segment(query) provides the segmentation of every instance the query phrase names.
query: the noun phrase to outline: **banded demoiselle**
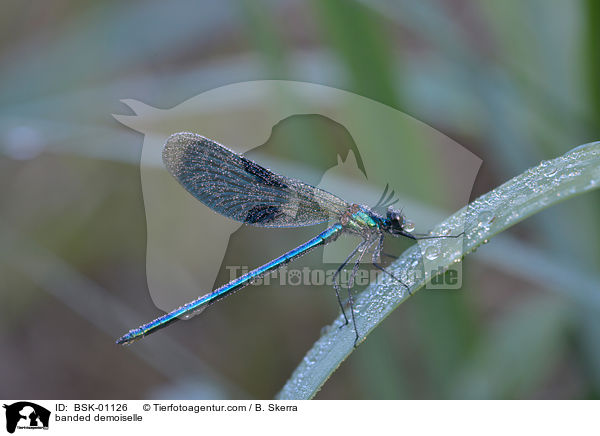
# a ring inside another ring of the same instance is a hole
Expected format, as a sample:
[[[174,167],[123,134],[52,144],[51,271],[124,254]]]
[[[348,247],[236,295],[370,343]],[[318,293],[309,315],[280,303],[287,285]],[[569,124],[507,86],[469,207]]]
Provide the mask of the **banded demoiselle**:
[[[316,247],[335,241],[342,233],[358,235],[362,240],[350,253],[337,270],[333,282],[338,302],[345,320],[345,325],[349,324],[340,295],[339,274],[356,255],[355,263],[349,281],[348,298],[355,335],[355,347],[359,339],[354,313],[353,297],[350,291],[357,268],[365,253],[372,249],[372,262],[375,267],[388,274],[409,290],[402,281],[385,270],[378,262],[386,234],[416,239],[461,236],[431,236],[419,238],[407,231],[408,223],[402,213],[389,203],[393,194],[387,193],[387,186],[378,204],[388,203],[387,213],[384,217],[367,206],[349,203],[326,191],[294,179],[277,174],[216,142],[197,134],[182,132],[169,136],[162,153],[163,161],[167,169],[190,194],[215,211],[234,220],[251,225],[267,227],[296,227],[320,224],[331,220],[335,223],[310,240],[275,259],[237,278],[213,291],[129,332],[117,340],[117,344],[129,344],[170,324],[182,317],[196,313],[247,285],[256,278],[273,271],[305,254]]]

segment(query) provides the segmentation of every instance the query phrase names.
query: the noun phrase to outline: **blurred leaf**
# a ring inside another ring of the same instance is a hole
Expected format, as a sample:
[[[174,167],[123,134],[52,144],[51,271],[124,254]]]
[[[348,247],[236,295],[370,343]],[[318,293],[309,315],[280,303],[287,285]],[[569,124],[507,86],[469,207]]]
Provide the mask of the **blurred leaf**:
[[[462,291],[432,291],[420,294],[415,299],[411,313],[414,323],[421,327],[415,329],[417,341],[422,351],[423,368],[426,372],[426,378],[431,386],[435,386],[435,396],[449,396],[449,384],[454,378],[460,366],[464,363],[465,357],[480,333],[474,316],[474,312],[469,305],[470,295],[462,289]]]
[[[0,263],[15,271],[61,302],[99,330],[107,334],[107,338],[113,338],[128,325],[130,319],[141,319],[140,315],[122,303],[103,287],[78,271],[63,259],[30,239],[0,219],[0,246],[6,250],[0,250]],[[128,350],[139,358],[143,363],[157,371],[167,379],[175,380],[193,376],[197,387],[199,385],[210,391],[215,397],[224,398],[235,395],[247,399],[247,394],[220,374],[187,348],[167,337],[157,337],[155,341],[147,341],[140,347],[129,347]],[[79,332],[72,332],[66,335],[74,341],[78,338]]]
[[[524,219],[556,203],[600,186],[600,141],[577,147],[566,154],[551,161],[545,161],[480,197],[439,224],[434,230],[434,234],[456,234],[464,228],[465,234],[462,247],[449,243],[457,240],[446,240],[447,244],[441,248],[438,265],[446,269],[495,235]],[[341,328],[344,319],[340,315],[325,334],[316,342],[278,395],[282,399],[312,398],[323,384],[354,349],[354,333],[351,325]],[[378,284],[373,282],[357,299],[355,305],[356,324],[363,339],[397,307],[410,296],[403,288],[386,277]],[[388,270],[397,277],[401,277],[414,293],[422,288],[431,280],[431,276],[423,278],[419,268],[422,259],[421,250],[435,245],[439,240],[426,240],[408,249]]]
[[[584,67],[586,82],[584,88],[588,98],[590,117],[594,122],[589,129],[589,134],[597,136],[600,132],[600,53],[598,49],[600,45],[600,3],[593,0],[584,0],[581,15],[585,20],[583,35],[584,39],[584,59],[586,63]],[[580,331],[583,354],[590,373],[590,389],[595,391],[596,397],[600,392],[600,350],[597,339],[600,332],[600,324],[597,313],[584,309],[578,319],[580,323]],[[597,224],[600,217],[600,194],[596,194],[596,200],[584,212],[594,224],[587,227],[583,226],[579,233],[589,237],[581,248],[586,260],[593,265],[598,265],[600,257],[600,235]],[[577,213],[581,216],[582,209],[578,209]]]
[[[407,386],[409,376],[396,350],[390,350],[389,343],[395,339],[396,332],[389,329],[379,329],[371,337],[369,342],[364,344],[364,349],[356,355],[356,360],[353,366],[355,378],[360,385],[363,394],[360,398],[373,399],[406,399],[411,397]]]
[[[354,1],[340,0],[320,0],[313,2],[320,21],[322,32],[326,35],[343,62],[347,65],[352,77],[352,91],[376,100],[394,107],[398,107],[397,102],[398,91],[395,78],[397,72],[394,67],[398,55],[392,51],[390,43],[391,38],[386,33],[384,23],[368,8]]]
[[[282,42],[282,36],[277,30],[275,26],[276,21],[272,15],[274,10],[262,1],[256,1],[243,0],[239,1],[241,18],[247,23],[247,33],[249,38],[263,56],[267,64],[269,74],[276,78],[284,77],[286,73],[286,66],[285,62],[286,52],[284,44]]]
[[[586,18],[585,37],[586,38],[585,45],[585,58],[587,61],[587,83],[592,113],[595,122],[596,130],[600,125],[600,81],[598,80],[600,76],[600,53],[598,49],[600,46],[600,30],[599,26],[600,20],[600,3],[594,0],[585,0],[582,15]],[[598,129],[594,133],[599,134]]]
[[[521,398],[533,389],[554,367],[564,345],[565,331],[568,324],[568,306],[561,299],[538,296],[525,303],[520,304],[496,323],[484,337],[479,348],[462,374],[454,380],[456,384],[452,398],[484,399],[497,398],[514,399]]]
[[[179,0],[167,3],[157,0],[149,0],[143,4],[118,2],[97,2],[76,16],[59,23],[55,38],[40,34],[36,45],[28,46],[27,41],[20,40],[22,47],[6,56],[6,61],[0,64],[0,73],[4,86],[0,102],[8,106],[82,86],[94,86],[100,80],[113,77],[115,74],[152,63],[159,59],[163,62],[179,54],[188,52],[191,43],[196,53],[214,44],[214,38],[230,26],[234,16],[230,2],[212,2],[210,6],[190,0]],[[36,23],[23,23],[18,27],[29,36]],[[53,113],[45,113],[47,117],[57,115]]]

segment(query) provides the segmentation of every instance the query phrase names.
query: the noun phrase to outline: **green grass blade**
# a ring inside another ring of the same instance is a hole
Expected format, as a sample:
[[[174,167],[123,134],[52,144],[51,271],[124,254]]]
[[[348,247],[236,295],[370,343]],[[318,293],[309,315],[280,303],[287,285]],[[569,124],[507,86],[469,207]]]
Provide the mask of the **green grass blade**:
[[[554,204],[579,194],[598,188],[600,184],[600,141],[577,147],[559,158],[541,163],[480,197],[442,222],[432,232],[436,234],[457,234],[464,229],[465,235],[461,244],[443,243],[438,258],[438,265],[447,268],[496,235],[522,220]],[[325,382],[353,350],[354,334],[351,326],[342,327],[343,319],[340,315],[306,355],[278,395],[279,399],[308,399],[313,397]],[[356,323],[362,340],[397,307],[409,297],[397,282],[383,278],[377,283],[373,283],[357,297],[355,305]],[[418,273],[423,270],[421,253],[441,240],[423,241],[407,250],[387,270],[401,279],[410,287],[413,294],[422,289],[431,278]]]
[[[501,318],[492,323],[483,334],[482,339],[463,368],[457,371],[459,375],[453,378],[454,388],[451,396],[456,399],[509,399],[530,398],[542,381],[550,376],[564,354],[567,347],[570,316],[573,307],[562,298],[549,294],[542,294],[527,298],[511,309]]]

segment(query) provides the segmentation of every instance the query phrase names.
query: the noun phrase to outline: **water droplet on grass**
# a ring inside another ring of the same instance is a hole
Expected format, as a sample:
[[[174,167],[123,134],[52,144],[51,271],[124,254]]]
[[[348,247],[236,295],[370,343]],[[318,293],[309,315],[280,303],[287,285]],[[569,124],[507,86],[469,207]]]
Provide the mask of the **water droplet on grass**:
[[[480,212],[478,216],[479,226],[485,227],[486,228],[494,221],[495,217],[494,213],[493,212],[488,210],[483,210],[485,211]]]
[[[425,257],[429,260],[434,260],[438,258],[440,254],[440,250],[438,247],[434,247],[432,246],[433,247],[428,247],[425,251]]]

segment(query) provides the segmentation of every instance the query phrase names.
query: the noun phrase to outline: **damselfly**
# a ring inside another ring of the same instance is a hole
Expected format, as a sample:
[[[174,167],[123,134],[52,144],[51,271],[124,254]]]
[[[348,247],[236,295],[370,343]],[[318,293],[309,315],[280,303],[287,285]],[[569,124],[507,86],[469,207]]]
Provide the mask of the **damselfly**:
[[[407,231],[408,223],[401,212],[390,204],[393,193],[387,193],[387,185],[378,205],[389,203],[385,217],[366,206],[348,203],[333,194],[300,181],[277,174],[209,139],[193,133],[176,133],[168,139],[163,150],[163,161],[167,169],[190,194],[215,211],[225,216],[246,224],[267,227],[294,227],[314,225],[333,220],[334,224],[310,240],[275,259],[249,272],[213,291],[129,332],[117,340],[117,344],[129,344],[170,324],[178,319],[199,312],[211,304],[235,292],[258,278],[300,257],[316,247],[335,241],[343,233],[353,234],[362,238],[361,242],[353,249],[337,270],[333,278],[334,288],[346,325],[349,323],[340,294],[339,276],[344,267],[356,257],[349,281],[348,298],[355,335],[355,347],[359,338],[354,315],[354,305],[351,291],[354,276],[365,253],[372,251],[372,264],[409,289],[401,280],[388,272],[378,263],[386,234],[414,239],[425,239],[461,236],[427,236],[420,238]]]

